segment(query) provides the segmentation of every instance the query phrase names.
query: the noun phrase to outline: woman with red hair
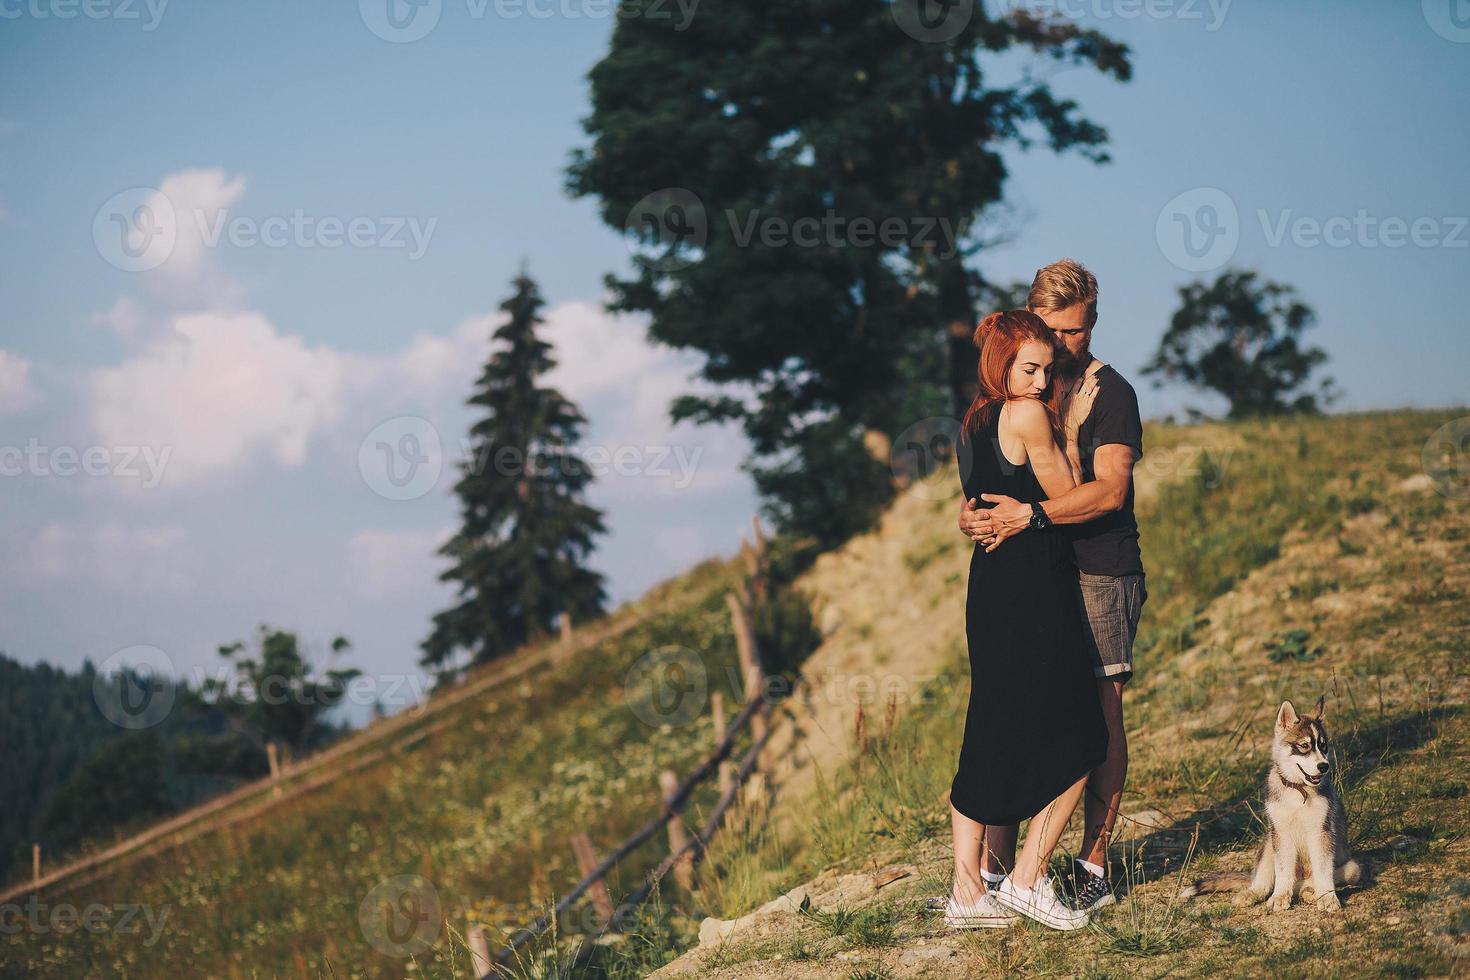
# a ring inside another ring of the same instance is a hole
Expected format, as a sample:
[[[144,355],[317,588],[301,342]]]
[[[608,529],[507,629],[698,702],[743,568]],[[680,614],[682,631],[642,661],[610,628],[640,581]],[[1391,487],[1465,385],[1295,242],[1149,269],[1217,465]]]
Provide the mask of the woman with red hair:
[[[955,861],[954,885],[946,907],[946,923],[961,929],[1008,926],[1020,913],[1059,930],[1085,926],[1089,914],[1069,907],[1057,895],[1046,869],[1052,852],[1080,798],[1089,772],[1105,758],[1108,740],[1076,596],[1071,541],[1062,531],[1048,528],[1042,508],[1034,507],[1033,526],[1043,533],[1018,535],[991,551],[976,543],[970,566],[966,605],[966,627],[972,682],[961,752],[950,794]],[[1066,352],[1054,333],[1034,313],[1018,310],[988,315],[976,328],[979,391],[963,420],[957,452],[965,498],[996,491],[1033,504],[1069,491],[1080,479],[1075,433],[1097,390],[1090,382],[1064,405],[1053,375],[1054,362]],[[1019,823],[1031,819],[1020,857],[1014,854]]]

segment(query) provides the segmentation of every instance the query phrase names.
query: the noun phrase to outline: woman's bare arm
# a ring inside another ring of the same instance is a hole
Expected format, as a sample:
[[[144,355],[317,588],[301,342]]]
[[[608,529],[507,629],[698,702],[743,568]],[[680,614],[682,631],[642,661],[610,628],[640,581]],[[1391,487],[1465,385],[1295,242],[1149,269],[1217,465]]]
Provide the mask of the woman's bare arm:
[[[1006,404],[1010,430],[1022,441],[1028,461],[1048,498],[1060,496],[1077,486],[1077,478],[1065,451],[1057,445],[1045,406],[1040,401],[1029,399],[1014,399]]]

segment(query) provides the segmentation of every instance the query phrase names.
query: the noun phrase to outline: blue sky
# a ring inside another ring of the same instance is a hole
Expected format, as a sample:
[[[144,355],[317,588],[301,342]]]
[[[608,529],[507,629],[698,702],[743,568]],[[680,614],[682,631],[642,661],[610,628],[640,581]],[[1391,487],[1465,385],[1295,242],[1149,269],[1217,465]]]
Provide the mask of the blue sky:
[[[604,51],[613,23],[599,0],[429,0],[434,28],[415,42],[391,43],[371,31],[377,4],[92,2],[90,17],[65,0],[3,0],[0,28],[0,447],[29,454],[1,483],[0,649],[23,660],[74,665],[152,646],[182,673],[215,668],[214,646],[249,636],[259,621],[297,630],[315,651],[340,632],[356,641],[355,662],[378,677],[411,676],[430,615],[449,601],[432,548],[455,524],[451,466],[470,418],[461,406],[511,278],[524,258],[548,300],[548,337],[558,348],[557,382],[593,421],[587,442],[619,453],[590,496],[612,530],[594,559],[617,603],[710,554],[734,551],[755,507],[738,432],[666,424],[667,400],[689,386],[694,359],[645,344],[642,322],[601,312],[602,275],[629,267],[626,243],[562,190],[564,167],[588,109],[585,74]],[[1011,153],[1009,241],[976,259],[994,279],[1022,279],[1061,254],[1087,262],[1103,284],[1096,351],[1135,379],[1146,416],[1217,404],[1136,377],[1175,306],[1177,286],[1231,263],[1295,285],[1320,316],[1311,339],[1328,350],[1345,409],[1466,403],[1470,196],[1465,189],[1470,32],[1445,3],[1039,0],[1024,6],[1073,14],[1134,47],[1135,80],[1119,85],[1082,70],[1043,70],[1111,134],[1111,165],[1040,151]],[[160,194],[185,215],[166,262],[132,272],[108,210],[157,201]],[[441,445],[439,480],[405,490],[372,469],[375,445]],[[360,244],[328,247],[330,223],[356,221]],[[66,449],[91,456],[96,475],[69,472]],[[252,239],[275,220],[284,232],[279,246]],[[1022,63],[1008,58],[995,77],[1012,77]],[[142,446],[163,469],[151,480]]]

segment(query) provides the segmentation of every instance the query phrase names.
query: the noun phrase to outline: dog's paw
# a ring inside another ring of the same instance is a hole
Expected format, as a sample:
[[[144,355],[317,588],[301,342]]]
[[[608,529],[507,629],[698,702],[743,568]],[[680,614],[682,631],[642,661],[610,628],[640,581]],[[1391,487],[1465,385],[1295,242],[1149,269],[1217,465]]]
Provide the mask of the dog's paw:
[[[1308,884],[1302,887],[1299,893],[1299,897],[1303,903],[1312,903],[1316,901],[1317,897],[1315,889],[1312,885]]]
[[[1341,903],[1335,891],[1330,891],[1315,900],[1315,905],[1317,910],[1323,912],[1334,912],[1341,909]]]
[[[1234,905],[1238,907],[1247,907],[1256,905],[1265,900],[1266,895],[1254,892],[1247,889],[1236,894],[1232,900]]]
[[[1280,912],[1288,910],[1291,906],[1292,902],[1292,896],[1289,892],[1285,894],[1271,896],[1268,902],[1267,907],[1268,911],[1273,912]]]

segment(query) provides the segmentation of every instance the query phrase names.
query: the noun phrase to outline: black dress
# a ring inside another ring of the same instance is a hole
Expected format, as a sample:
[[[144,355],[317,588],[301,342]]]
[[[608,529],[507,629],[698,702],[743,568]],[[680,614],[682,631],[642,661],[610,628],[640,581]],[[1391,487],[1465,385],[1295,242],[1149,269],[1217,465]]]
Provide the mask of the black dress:
[[[1059,526],[1040,531],[1026,529],[989,554],[977,541],[971,558],[966,603],[966,630],[971,671],[971,688],[959,765],[951,787],[951,801],[958,812],[982,824],[1014,824],[1031,817],[1106,757],[1108,735],[1085,642],[1070,537]],[[980,493],[1001,493],[1027,503],[1047,498],[1029,463],[1017,466],[1000,451],[997,417],[958,444],[957,451],[963,492],[984,508]]]

